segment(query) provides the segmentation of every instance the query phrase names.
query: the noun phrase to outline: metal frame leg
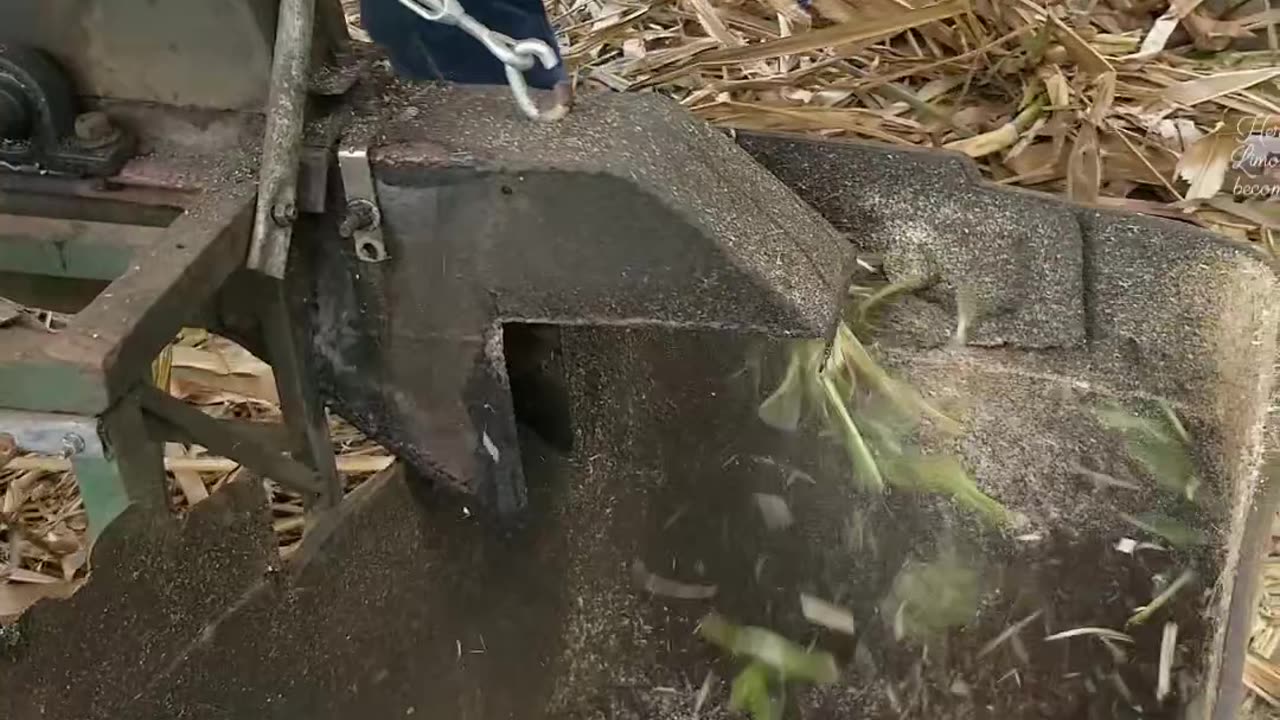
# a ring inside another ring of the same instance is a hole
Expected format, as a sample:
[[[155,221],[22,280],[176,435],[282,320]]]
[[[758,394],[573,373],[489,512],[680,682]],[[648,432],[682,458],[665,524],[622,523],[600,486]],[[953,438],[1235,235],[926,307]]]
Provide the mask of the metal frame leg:
[[[147,512],[165,515],[168,511],[162,444],[152,437],[144,420],[141,404],[134,394],[123,398],[100,418],[100,433],[106,448],[103,454],[79,451],[69,448],[71,459],[89,520],[90,537],[95,540],[111,522],[129,507],[135,505]]]
[[[308,366],[306,350],[309,345],[310,329],[301,319],[306,313],[293,312],[291,295],[282,281],[262,277],[263,296],[267,302],[262,321],[263,339],[275,377],[281,407],[295,459],[314,470],[322,490],[305,498],[308,508],[322,510],[336,506],[343,497],[342,481],[337,471],[325,408]]]

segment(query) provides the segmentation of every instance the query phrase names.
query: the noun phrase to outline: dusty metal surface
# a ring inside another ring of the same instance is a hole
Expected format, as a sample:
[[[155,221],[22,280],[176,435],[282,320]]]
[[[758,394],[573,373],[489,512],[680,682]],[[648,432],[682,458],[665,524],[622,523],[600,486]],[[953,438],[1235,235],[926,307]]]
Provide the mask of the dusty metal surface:
[[[8,718],[63,717],[90,718],[137,717],[126,711],[134,699],[150,691],[164,692],[167,670],[181,661],[182,649],[195,640],[212,619],[228,611],[249,587],[269,582],[274,551],[260,483],[235,483],[193,512],[181,527],[167,516],[133,510],[120,518],[94,545],[95,579],[65,604],[46,604],[26,617],[16,631],[10,629],[0,650],[1,716]],[[131,671],[109,679],[104,670],[114,664],[113,657]],[[82,632],[68,634],[67,627],[80,627]],[[83,662],[88,656],[100,659],[92,664]],[[83,612],[92,606],[92,616]]]
[[[1049,409],[1060,403],[1045,392],[1054,377],[1092,389],[1168,400],[1193,419],[1211,477],[1199,521],[1216,530],[1211,572],[1224,583],[1212,608],[1212,639],[1205,642],[1204,686],[1222,694],[1220,702],[1207,702],[1200,710],[1228,719],[1242,696],[1240,680],[1254,569],[1240,562],[1257,551],[1244,538],[1257,534],[1248,524],[1270,513],[1251,509],[1275,505],[1261,494],[1262,433],[1273,382],[1271,366],[1276,347],[1276,279],[1263,254],[1180,223],[1082,208],[1031,193],[1000,193],[978,183],[969,166],[955,158],[852,143],[821,144],[750,135],[740,141],[762,163],[819,208],[835,226],[848,229],[856,243],[883,250],[891,276],[901,280],[918,272],[923,258],[938,273],[944,292],[905,304],[887,318],[891,332],[935,386],[964,385],[974,363],[941,353],[919,354],[919,349],[941,346],[952,325],[950,290],[967,287],[988,300],[983,312],[992,315],[975,329],[976,342],[1000,347],[981,362],[1003,376],[976,390],[986,401],[975,405],[990,431],[1015,429],[1041,441],[1009,462],[1007,444],[976,444],[968,454],[989,458],[978,470],[998,496],[1033,505],[1041,517],[1063,516],[1081,528],[1096,532],[1113,522],[1118,502],[1109,496],[1044,491],[1043,479],[1070,475],[1070,464],[1097,446],[1084,438],[1050,442],[1067,418]],[[957,223],[951,208],[1007,198],[1001,211],[975,215],[969,223]],[[1125,498],[1150,508],[1153,497]]]
[[[525,504],[500,327],[509,322],[700,327],[817,337],[828,333],[846,277],[843,239],[724,138],[655,96],[594,95],[559,124],[531,123],[513,111],[501,89],[392,89],[361,109],[362,121],[379,132],[372,158],[388,261],[373,266],[358,261],[351,247],[319,226],[308,245],[315,286],[316,363],[334,408],[422,471],[437,471],[479,494],[488,506],[510,514]]]
[[[229,184],[206,202],[187,209],[132,266],[71,320],[65,331],[55,335],[19,327],[4,328],[0,356],[0,405],[13,408],[99,414],[116,398],[135,384],[156,355],[168,343],[185,320],[197,313],[230,273],[243,264],[254,196],[251,183]]]
[[[83,95],[206,108],[261,111],[268,93],[277,0],[198,0],[158,2],[151,0],[9,0],[0,6],[0,42],[22,42],[51,52],[70,71]]]
[[[220,507],[196,509],[191,543],[172,552],[220,569],[219,605],[204,604],[192,620],[182,588],[208,571],[167,565],[165,549],[141,548],[128,558],[96,557],[94,583],[68,602],[38,606],[19,627],[19,642],[0,657],[0,691],[10,718],[38,717],[34,698],[11,690],[27,677],[13,669],[55,662],[77,681],[78,695],[41,690],[42,710],[89,718],[262,718],[435,715],[462,718],[724,718],[728,679],[740,667],[698,640],[693,628],[710,609],[834,651],[845,670],[834,687],[791,690],[789,716],[818,718],[1051,718],[1182,717],[1182,705],[1210,684],[1191,683],[1174,705],[1154,705],[1143,673],[1126,676],[1144,712],[1129,712],[1109,685],[1089,695],[1082,678],[1110,657],[1100,645],[1043,643],[1046,632],[1089,622],[1122,625],[1133,603],[1147,600],[1146,568],[1124,559],[1084,520],[1098,511],[1088,503],[1062,503],[1062,517],[1036,517],[1024,531],[1045,536],[1036,545],[976,529],[945,499],[907,496],[873,500],[851,488],[841,450],[814,438],[798,442],[755,421],[758,390],[742,369],[757,343],[713,331],[567,328],[561,331],[576,448],[567,461],[529,434],[524,436],[532,508],[530,524],[504,538],[470,511],[470,500],[392,472],[363,486],[314,532],[278,572],[243,537],[262,538],[261,506],[249,503],[228,517]],[[1047,446],[1097,438],[1098,429],[1046,419],[1025,432],[1029,417],[1056,406],[1066,415],[1111,388],[1006,365],[1007,357],[979,349],[928,352],[901,365],[917,378],[963,383],[984,402],[1013,387],[1009,403],[1030,400],[1031,387],[1059,404],[1030,403],[1016,421],[997,427],[978,419],[968,459],[982,461],[983,444],[1002,446],[1010,465],[1023,465]],[[985,565],[982,614],[921,666],[918,646],[896,640],[881,604],[901,566],[938,552],[944,526],[967,539],[969,551]],[[175,618],[148,636],[143,672],[121,667],[121,678],[96,671],[102,658],[137,645],[74,644],[31,632],[74,614],[135,628],[152,615]],[[796,603],[800,591],[837,599],[855,613],[857,638],[822,632],[805,622]],[[1040,605],[1054,609],[1022,636],[1032,661],[1024,666],[1008,648],[974,662],[975,650],[1014,621]],[[669,579],[718,587],[710,600],[678,600],[650,595],[634,582],[636,559]],[[753,504],[756,491],[784,496],[797,522],[789,531],[768,531]],[[1188,643],[1211,652],[1214,628],[1194,620],[1198,591],[1175,603]],[[1093,500],[1072,478],[1056,473],[1036,487]],[[977,464],[978,482],[995,494],[1000,470]],[[717,677],[699,713],[696,697],[709,670]],[[1208,672],[1189,646],[1181,667]],[[1014,509],[1035,510],[1024,498],[996,494]],[[1140,507],[1142,497],[1121,497],[1120,509]],[[945,362],[954,374],[941,376],[925,366]],[[220,533],[202,532],[212,519],[228,525]],[[888,686],[911,705],[895,709]],[[865,522],[863,535],[851,534],[850,518]],[[813,479],[787,482],[790,467]],[[1116,460],[1113,448],[1095,451],[1095,458]],[[968,695],[954,694],[955,680],[965,681]],[[1017,668],[1020,687],[1006,677]]]

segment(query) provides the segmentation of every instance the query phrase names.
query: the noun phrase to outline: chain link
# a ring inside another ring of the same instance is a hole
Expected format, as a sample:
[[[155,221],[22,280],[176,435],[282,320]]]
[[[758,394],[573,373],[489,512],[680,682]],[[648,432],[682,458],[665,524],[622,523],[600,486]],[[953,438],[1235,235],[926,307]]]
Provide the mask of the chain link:
[[[516,40],[492,30],[466,13],[459,0],[397,0],[400,4],[425,20],[457,27],[484,45],[487,51],[504,65],[505,74],[516,104],[525,115],[535,120],[554,120],[564,116],[568,106],[558,98],[555,106],[547,110],[540,109],[531,97],[523,72],[533,68],[535,63],[539,63],[547,70],[553,69],[560,61],[554,49],[541,39],[531,38]]]

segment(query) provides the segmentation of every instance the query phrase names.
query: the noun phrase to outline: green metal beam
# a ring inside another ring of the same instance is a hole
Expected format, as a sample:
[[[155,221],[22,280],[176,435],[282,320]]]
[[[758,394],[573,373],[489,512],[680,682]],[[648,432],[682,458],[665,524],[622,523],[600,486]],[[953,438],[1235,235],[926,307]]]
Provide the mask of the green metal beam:
[[[0,270],[38,275],[101,280],[114,280],[126,271],[135,255],[156,241],[164,233],[164,228],[0,214]]]

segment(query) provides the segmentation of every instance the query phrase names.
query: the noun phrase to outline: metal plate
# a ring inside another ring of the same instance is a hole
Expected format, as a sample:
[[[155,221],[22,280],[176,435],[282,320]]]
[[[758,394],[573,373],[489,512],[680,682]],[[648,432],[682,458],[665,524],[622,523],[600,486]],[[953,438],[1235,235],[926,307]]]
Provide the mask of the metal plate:
[[[26,43],[49,51],[70,71],[81,95],[218,109],[260,110],[266,100],[275,26],[276,1],[270,0],[7,0],[0,4],[0,42]]]

